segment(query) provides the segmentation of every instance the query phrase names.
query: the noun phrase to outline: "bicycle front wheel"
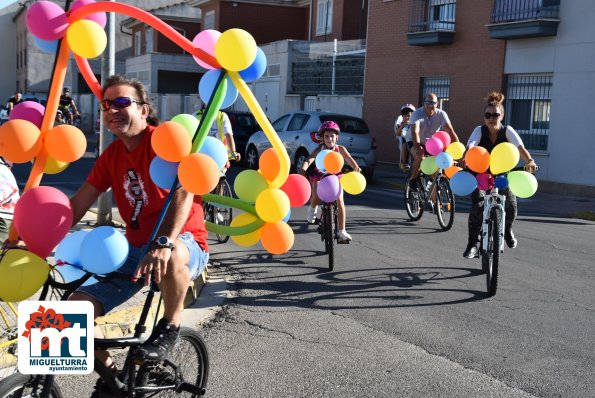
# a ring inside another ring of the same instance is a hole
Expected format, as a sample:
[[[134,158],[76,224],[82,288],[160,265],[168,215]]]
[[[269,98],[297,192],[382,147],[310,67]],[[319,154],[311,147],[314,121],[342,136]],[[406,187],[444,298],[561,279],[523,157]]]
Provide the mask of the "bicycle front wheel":
[[[325,244],[325,249],[328,256],[328,265],[329,271],[333,271],[334,267],[334,238],[336,226],[335,217],[334,207],[329,204],[325,205],[324,220],[324,225],[323,229]]]
[[[437,181],[436,204],[436,211],[439,224],[444,232],[451,229],[454,221],[455,209],[455,202],[454,195],[450,186],[448,179],[443,176],[439,176]]]
[[[486,275],[486,284],[488,297],[493,297],[496,293],[498,281],[498,269],[502,234],[501,227],[501,217],[500,210],[496,209],[492,209],[488,223],[488,247],[484,248],[482,255],[482,267]]]
[[[40,376],[26,375],[19,373],[14,373],[0,381],[0,398],[34,397],[42,396],[44,380]],[[57,384],[54,383],[50,386],[49,398],[62,398],[62,394]]]
[[[221,225],[225,226],[229,226],[231,222],[232,218],[232,207],[219,207],[216,205],[214,206],[215,218],[215,223]],[[220,195],[232,198],[231,188],[226,179],[222,179],[219,184],[217,189]],[[217,233],[216,235],[218,242],[224,243],[229,240],[229,236]]]
[[[410,177],[408,177],[406,181],[404,193],[404,198],[405,206],[407,214],[412,221],[417,221],[422,217],[424,209],[423,202],[418,187],[411,183]]]

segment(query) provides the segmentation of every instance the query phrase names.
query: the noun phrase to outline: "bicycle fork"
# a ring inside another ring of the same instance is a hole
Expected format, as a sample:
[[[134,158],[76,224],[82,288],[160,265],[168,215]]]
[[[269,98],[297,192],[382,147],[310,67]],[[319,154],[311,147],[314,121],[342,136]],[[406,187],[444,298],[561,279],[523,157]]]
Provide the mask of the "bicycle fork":
[[[496,192],[492,191],[492,194],[484,196],[483,222],[482,227],[482,248],[485,252],[489,246],[490,233],[489,226],[491,211],[495,207],[499,208],[501,216],[500,223],[500,242],[499,251],[503,253],[504,243],[504,236],[505,214],[504,206],[505,204],[505,197],[500,195]]]

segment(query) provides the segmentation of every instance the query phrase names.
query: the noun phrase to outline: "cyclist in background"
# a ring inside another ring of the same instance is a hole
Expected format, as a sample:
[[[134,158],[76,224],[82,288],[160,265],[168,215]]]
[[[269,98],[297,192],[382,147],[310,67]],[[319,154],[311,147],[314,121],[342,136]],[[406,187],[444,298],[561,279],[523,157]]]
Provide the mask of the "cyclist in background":
[[[503,125],[504,111],[503,103],[504,95],[498,92],[491,92],[486,99],[487,104],[484,110],[484,125],[476,127],[469,138],[467,145],[467,149],[477,146],[481,146],[491,153],[494,147],[503,142],[510,142],[518,148],[521,157],[525,162],[526,168],[532,173],[536,171],[538,167],[525,147],[518,133],[510,126]],[[484,198],[486,192],[477,188],[472,194],[472,207],[469,214],[468,227],[468,244],[463,254],[464,258],[473,258],[477,256],[480,231],[482,226]],[[505,195],[505,242],[509,248],[517,247],[517,241],[512,230],[512,225],[517,215],[517,204],[516,197],[509,188],[499,189],[499,193]]]
[[[13,217],[14,208],[19,198],[19,189],[14,176],[11,170],[12,166],[12,163],[5,160],[4,158],[0,157],[0,243],[3,243],[8,237],[9,230]]]
[[[76,106],[74,99],[71,97],[69,88],[64,88],[63,93],[60,97],[59,106],[59,110],[61,110],[64,116],[65,123],[73,125],[74,123],[74,116],[81,116]]]
[[[316,157],[321,150],[326,149],[340,153],[346,162],[357,172],[361,172],[361,169],[345,147],[337,144],[340,132],[339,125],[333,121],[324,121],[319,128],[318,132],[322,140],[322,144],[317,147],[303,164],[300,170],[300,174],[304,175],[308,175],[312,185],[312,195],[307,217],[307,223],[314,224],[320,201],[316,190],[319,182],[324,174],[316,168],[314,161]],[[347,233],[345,228],[346,220],[346,212],[342,190],[341,194],[337,200],[338,206],[338,235],[339,241],[347,242],[352,240],[352,237]],[[308,168],[312,164],[311,169]]]
[[[15,106],[23,102],[24,100],[20,91],[16,91],[18,92],[15,92],[14,96],[9,99],[7,103],[7,113],[9,116]]]
[[[399,142],[400,154],[400,169],[406,172],[410,170],[408,158],[412,145],[411,129],[410,120],[412,114],[415,110],[415,108],[411,103],[401,106],[400,115],[396,120],[394,130]]]
[[[218,110],[216,118],[211,127],[208,135],[215,137],[222,141],[226,147],[228,152],[228,159],[233,159],[236,161],[240,161],[241,157],[240,153],[236,151],[235,141],[234,140],[232,127],[229,118],[225,112]],[[205,104],[203,103],[200,110],[196,111],[194,115],[200,120],[205,109]],[[230,166],[229,161],[228,160],[223,171],[224,173]]]

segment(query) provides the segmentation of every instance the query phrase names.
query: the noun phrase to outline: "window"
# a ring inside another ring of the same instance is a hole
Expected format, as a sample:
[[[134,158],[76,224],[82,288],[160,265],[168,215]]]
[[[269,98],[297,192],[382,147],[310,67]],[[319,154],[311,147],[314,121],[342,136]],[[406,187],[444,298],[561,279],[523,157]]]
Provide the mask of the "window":
[[[152,28],[147,28],[145,32],[145,44],[146,50],[145,48],[145,53],[150,53],[154,52],[153,43],[153,38],[154,32]]]
[[[317,11],[317,18],[316,35],[326,35],[332,33],[332,16],[333,0],[318,0]]]
[[[287,131],[293,131],[302,130],[306,124],[310,117],[309,115],[305,114],[294,114],[288,126]]]
[[[435,93],[438,98],[438,108],[448,112],[448,107],[450,91],[450,79],[447,77],[426,77],[422,79],[422,87],[420,95],[421,100],[420,103],[422,103],[425,96],[430,93]]]
[[[530,151],[547,151],[550,119],[551,97],[552,75],[508,75],[507,80],[506,107],[505,122],[513,127],[519,134],[523,140],[524,146]]]
[[[278,132],[283,130],[290,116],[291,115],[285,115],[275,121],[272,126],[274,130]]]
[[[205,13],[204,22],[204,30],[209,29],[215,29],[215,12],[213,11],[209,11]]]
[[[137,56],[141,55],[141,33],[140,31],[136,31],[134,35],[134,55]]]
[[[429,30],[454,30],[455,21],[456,1],[450,0],[430,0],[428,9],[429,13],[428,18],[429,26]]]

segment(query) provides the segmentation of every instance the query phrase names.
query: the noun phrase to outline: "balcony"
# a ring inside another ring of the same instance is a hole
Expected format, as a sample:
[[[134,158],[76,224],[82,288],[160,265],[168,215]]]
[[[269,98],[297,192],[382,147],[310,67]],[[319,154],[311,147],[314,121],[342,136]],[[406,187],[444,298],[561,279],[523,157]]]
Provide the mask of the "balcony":
[[[445,44],[451,44],[454,40],[456,0],[412,0],[411,5],[407,39],[408,45],[423,46]]]
[[[560,0],[494,0],[494,4],[490,24],[487,25],[491,38],[505,40],[538,37],[556,36],[560,20],[559,19]]]

